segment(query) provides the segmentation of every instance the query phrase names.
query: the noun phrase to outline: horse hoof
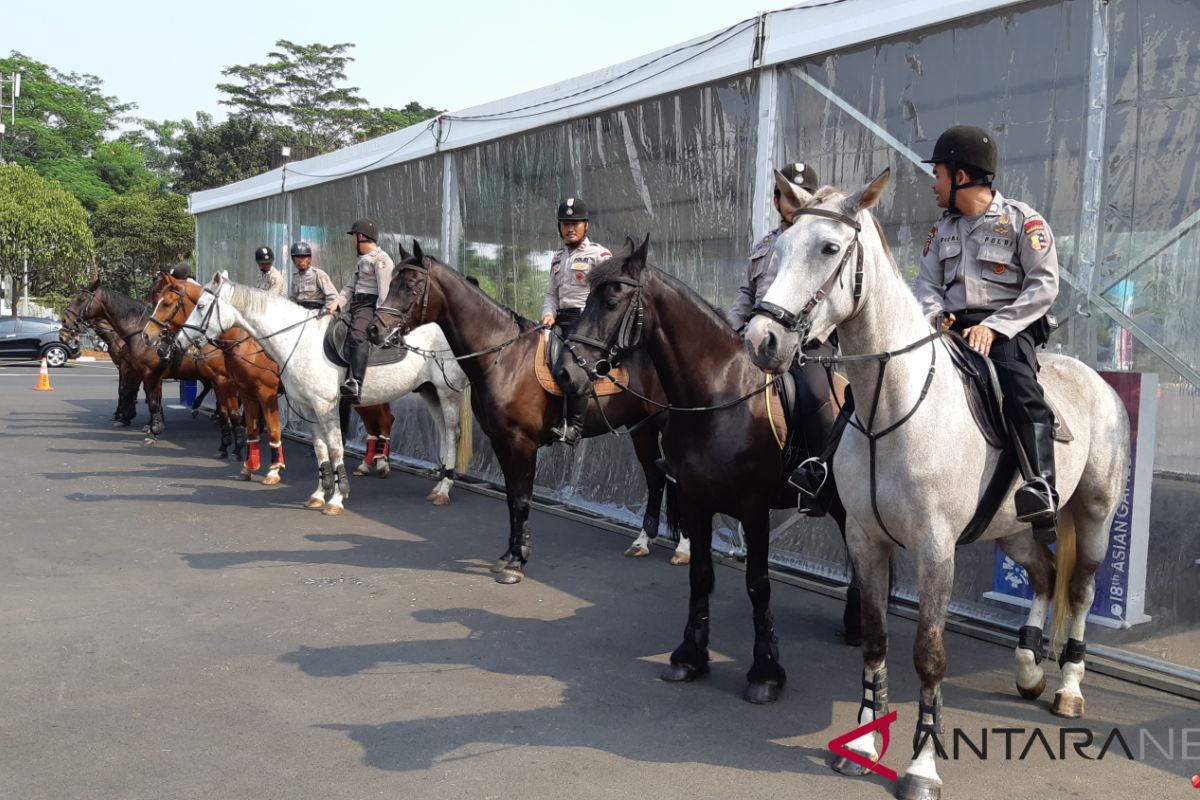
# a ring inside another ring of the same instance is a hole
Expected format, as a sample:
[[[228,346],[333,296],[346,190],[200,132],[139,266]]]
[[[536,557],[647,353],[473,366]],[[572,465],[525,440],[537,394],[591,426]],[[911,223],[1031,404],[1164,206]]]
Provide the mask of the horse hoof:
[[[855,762],[843,757],[837,757],[830,762],[830,767],[835,771],[843,775],[854,777],[861,777],[868,774],[869,770]]]
[[[344,509],[342,505],[325,504],[322,510],[322,515],[335,516],[343,514]]]
[[[150,424],[147,424],[142,427],[142,432],[145,433],[149,433],[151,429],[151,428]]]
[[[499,573],[495,579],[497,583],[505,585],[513,585],[522,582],[523,578],[523,572],[516,569],[505,569]]]
[[[623,556],[637,558],[645,557],[649,555],[649,549],[646,547],[641,545],[633,544],[623,552]]]
[[[688,665],[671,663],[660,675],[660,680],[667,682],[691,682],[703,676],[707,671],[707,669],[700,670]]]
[[[390,467],[384,466],[380,466],[377,470],[378,477],[382,479],[386,479],[390,473]]]
[[[1029,701],[1036,700],[1043,694],[1047,686],[1046,678],[1043,676],[1036,686],[1028,689],[1021,687],[1018,683],[1017,690],[1022,698]]]
[[[319,498],[309,497],[304,503],[304,507],[308,509],[323,509],[325,505],[324,500]]]
[[[1085,704],[1084,699],[1080,696],[1069,696],[1060,692],[1056,694],[1050,710],[1052,714],[1063,718],[1074,719],[1079,719],[1084,716]]]
[[[675,553],[670,560],[670,565],[690,565],[690,554],[685,554]]]
[[[190,413],[191,413],[191,418],[194,419],[198,417],[199,413],[199,409],[192,409]]]
[[[228,452],[223,451],[219,451],[214,454],[214,458],[218,460],[228,460],[229,456]]]
[[[131,427],[131,422],[126,420],[118,420],[113,422],[112,427],[117,428]]]
[[[238,476],[238,480],[249,482],[252,478],[252,473],[244,469],[240,471]]]
[[[449,499],[446,495],[436,494],[427,498],[434,506],[444,506],[449,504]]]
[[[905,774],[900,779],[896,787],[894,795],[898,800],[940,800],[941,794],[941,782],[915,775]]]
[[[141,441],[141,446],[145,447],[148,446],[152,446],[157,443],[158,439],[152,436],[148,436]]]
[[[353,476],[362,477],[368,475],[370,471],[369,467],[364,463],[354,470],[352,474]]]
[[[753,704],[758,704],[762,705],[774,703],[778,700],[780,692],[779,686],[772,682],[756,682],[748,684],[743,696],[746,701]]]
[[[263,485],[275,485],[280,484],[281,480],[280,476],[276,475],[268,474],[262,481]]]

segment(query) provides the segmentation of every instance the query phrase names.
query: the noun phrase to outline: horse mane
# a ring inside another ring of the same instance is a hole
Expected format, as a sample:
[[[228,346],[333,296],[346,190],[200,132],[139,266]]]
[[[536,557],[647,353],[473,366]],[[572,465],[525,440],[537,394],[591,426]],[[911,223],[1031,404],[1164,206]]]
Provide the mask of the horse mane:
[[[145,301],[127,296],[105,287],[97,287],[103,290],[105,299],[110,311],[115,318],[125,319],[137,317],[141,318],[151,310],[152,306]]]
[[[539,323],[530,320],[486,293],[478,283],[470,277],[460,272],[453,267],[429,255],[424,255],[421,259],[414,255],[405,259],[401,262],[402,266],[432,267],[434,265],[438,265],[463,279],[464,283],[468,284],[473,291],[477,293],[496,309],[510,315],[522,333],[537,327]]]
[[[232,305],[241,311],[256,314],[264,314],[274,306],[284,304],[288,306],[294,306],[294,304],[282,297],[276,296],[259,289],[234,282],[228,281],[232,288],[229,300]]]
[[[646,266],[651,269],[655,276],[691,297],[705,314],[727,328],[728,323],[724,313],[682,280],[647,262]],[[589,285],[593,288],[623,275],[623,269],[628,258],[624,255],[614,255],[589,270],[588,279]]]

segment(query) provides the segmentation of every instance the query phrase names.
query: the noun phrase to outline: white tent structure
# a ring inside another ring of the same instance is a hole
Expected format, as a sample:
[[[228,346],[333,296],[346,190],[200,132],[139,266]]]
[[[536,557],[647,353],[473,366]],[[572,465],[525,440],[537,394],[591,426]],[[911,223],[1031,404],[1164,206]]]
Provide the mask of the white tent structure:
[[[752,242],[776,224],[771,203],[771,166],[803,159],[828,183],[854,188],[890,165],[895,180],[878,213],[901,267],[913,277],[926,233],[937,215],[923,163],[937,135],[952,124],[973,123],[995,131],[1001,152],[997,188],[1042,210],[1055,232],[1064,279],[1053,346],[1102,369],[1153,376],[1135,382],[1142,395],[1137,489],[1119,569],[1097,613],[1115,625],[1111,643],[1167,657],[1194,681],[1200,674],[1200,634],[1178,635],[1200,622],[1200,532],[1195,523],[1200,506],[1200,313],[1200,159],[1195,146],[1200,105],[1200,6],[1175,0],[909,0],[824,0],[769,12],[668,49],[547,87],[437,118],[404,130],[191,197],[200,275],[223,269],[249,281],[253,248],[266,243],[281,252],[299,238],[313,243],[318,264],[344,280],[354,261],[343,232],[360,215],[378,219],[388,250],[411,239],[477,278],[495,297],[531,317],[539,312],[550,254],[557,246],[552,214],[561,196],[582,195],[593,212],[591,237],[616,249],[627,236],[651,234],[653,259],[721,307],[733,300]],[[589,441],[578,454],[544,451],[538,482],[546,496],[631,520],[643,500],[640,475],[625,444],[611,438]],[[955,610],[1003,624],[1019,619],[1000,598],[1019,581],[984,547],[962,551]],[[836,580],[845,578],[844,552],[830,525],[779,515],[775,554],[779,563]],[[415,461],[433,461],[432,433],[419,405],[397,407],[396,448]],[[483,479],[499,476],[485,439],[480,438],[472,470]]]

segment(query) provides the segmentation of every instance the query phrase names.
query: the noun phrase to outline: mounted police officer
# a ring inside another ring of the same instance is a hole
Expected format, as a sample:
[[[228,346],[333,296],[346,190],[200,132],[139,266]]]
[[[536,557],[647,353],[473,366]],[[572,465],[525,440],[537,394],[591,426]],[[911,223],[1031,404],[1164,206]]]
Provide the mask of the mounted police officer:
[[[193,277],[190,265],[185,262],[180,262],[173,265],[164,265],[160,268],[160,272],[177,280],[193,284],[197,284]]]
[[[726,320],[741,334],[775,278],[777,265],[769,259],[775,240],[792,225],[796,209],[776,185],[773,195],[773,204],[780,217],[780,224],[764,236],[752,250],[745,278],[733,303],[726,313]],[[801,420],[801,448],[810,456],[815,456],[828,445],[823,436],[829,420],[834,414],[830,398],[830,380],[820,364],[808,364],[802,367],[794,362],[790,371],[795,380],[796,392],[796,418]],[[820,492],[826,485],[827,470],[823,465],[811,477],[804,469],[793,475],[792,482],[805,487],[800,499],[801,507],[814,515],[823,513],[830,499]],[[803,162],[791,162],[778,169],[780,174],[796,188],[810,194],[815,193],[821,184],[813,167]],[[835,354],[834,333],[816,339],[804,348],[805,355],[831,355]]]
[[[255,252],[255,260],[261,273],[257,288],[274,295],[283,296],[285,287],[283,277],[280,271],[274,267],[274,255],[272,249],[266,246],[260,246]]]
[[[348,359],[350,363],[349,374],[340,389],[343,396],[358,399],[366,371],[369,344],[367,338],[367,329],[373,318],[376,306],[387,296],[394,268],[393,260],[378,245],[379,232],[377,223],[367,217],[355,221],[347,233],[352,236],[358,256],[354,273],[344,286],[341,293],[327,303],[326,311],[332,314],[349,303],[350,317],[350,329],[348,335]]]
[[[1052,434],[1053,418],[1037,379],[1036,347],[1045,343],[1050,329],[1048,315],[1059,289],[1059,268],[1053,235],[1043,216],[1027,204],[1004,197],[991,186],[997,167],[997,149],[993,135],[975,126],[955,126],[939,136],[929,163],[934,164],[936,201],[945,211],[928,233],[917,285],[918,298],[929,317],[944,313],[942,326],[960,332],[972,348],[992,359],[1004,397],[1003,410],[1014,426],[1033,473],[1015,493],[1016,517],[1039,528],[1053,527],[1058,507]]]
[[[295,269],[291,276],[289,295],[291,300],[306,308],[315,310],[322,309],[337,298],[337,290],[332,281],[324,270],[312,265],[312,248],[307,242],[301,241],[290,246],[290,256]]]
[[[590,269],[611,256],[610,250],[587,239],[589,216],[585,203],[579,197],[567,197],[558,207],[558,232],[564,246],[553,255],[541,322],[548,326],[556,326],[564,339],[574,331],[587,299],[590,289],[587,278]],[[564,390],[564,420],[562,425],[551,430],[563,442],[573,447],[582,436],[584,415],[586,411],[586,398],[574,399],[566,366],[567,353],[565,348],[551,370],[555,379]]]

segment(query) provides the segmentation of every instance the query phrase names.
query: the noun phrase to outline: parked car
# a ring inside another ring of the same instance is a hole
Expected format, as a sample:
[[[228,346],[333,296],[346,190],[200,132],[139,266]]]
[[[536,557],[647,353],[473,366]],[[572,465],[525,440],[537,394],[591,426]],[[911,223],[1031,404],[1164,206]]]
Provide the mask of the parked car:
[[[2,316],[0,320],[0,358],[45,358],[50,366],[57,367],[63,366],[68,360],[78,358],[81,352],[79,341],[65,342],[60,341],[59,332],[63,325],[59,320],[31,317]]]

